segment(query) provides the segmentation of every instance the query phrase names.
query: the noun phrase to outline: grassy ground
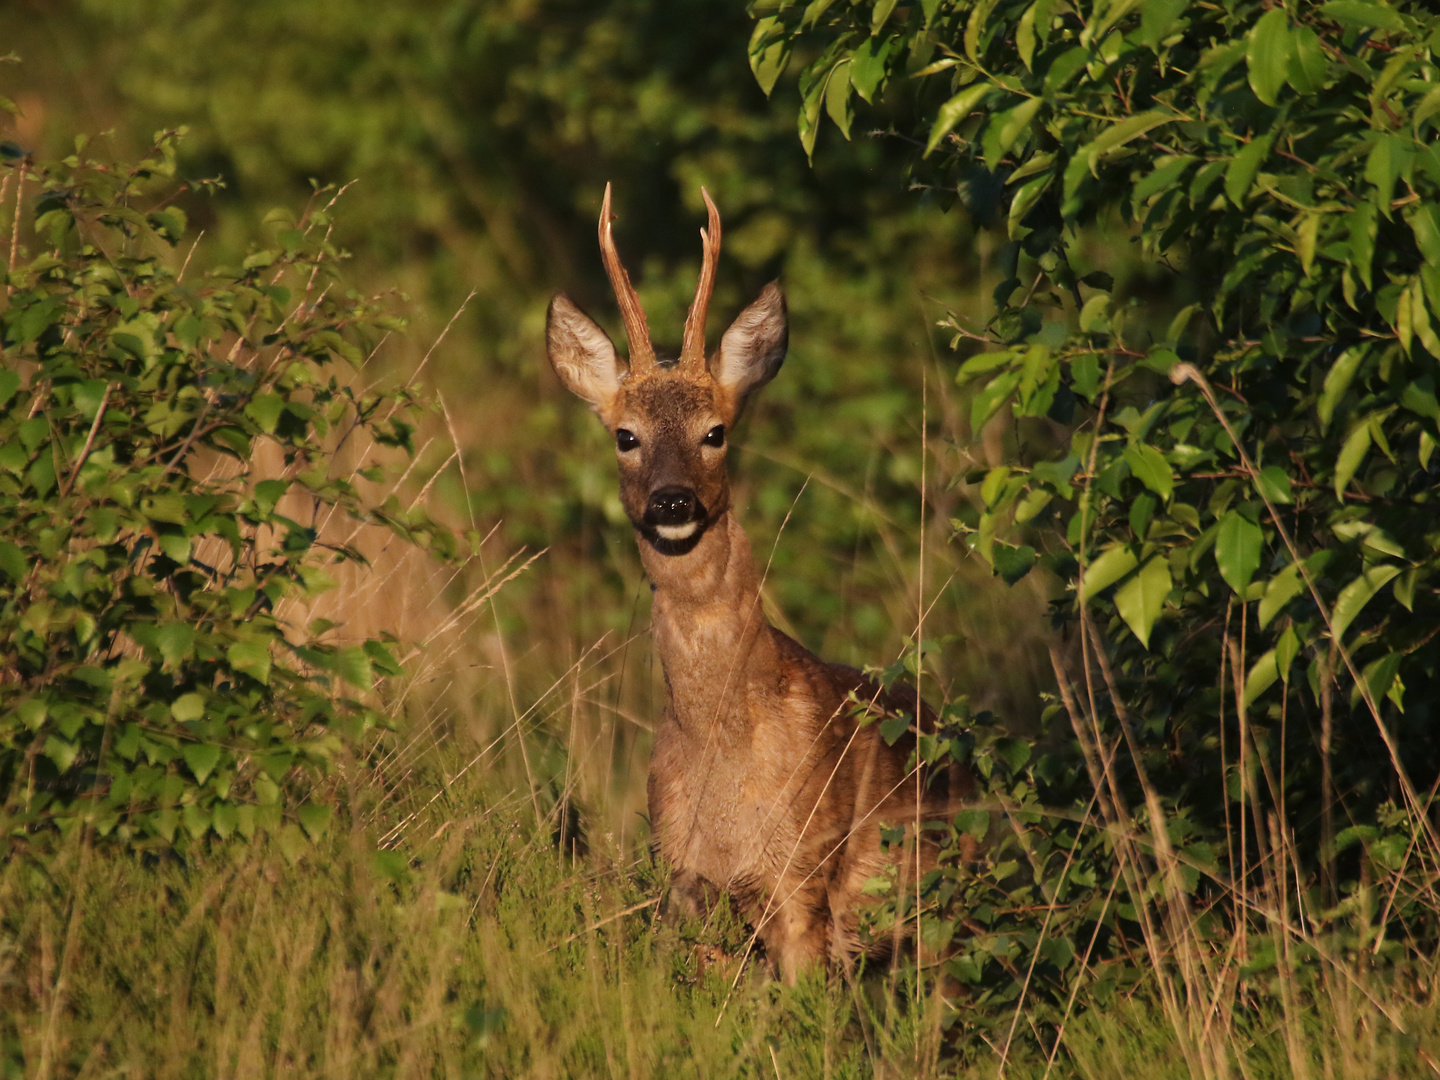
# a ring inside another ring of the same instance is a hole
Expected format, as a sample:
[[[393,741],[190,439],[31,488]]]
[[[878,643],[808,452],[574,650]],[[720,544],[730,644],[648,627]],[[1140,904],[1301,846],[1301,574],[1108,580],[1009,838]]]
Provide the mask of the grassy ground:
[[[1294,1004],[1242,1009],[1182,986],[1193,1014],[1177,1017],[1149,988],[1099,1004],[1082,996],[1055,1048],[1054,1027],[1037,1033],[1023,1008],[1005,1041],[995,1039],[1007,1023],[973,1024],[984,1004],[914,1000],[903,975],[875,971],[853,982],[818,973],[794,989],[781,987],[755,959],[742,964],[746,933],[739,925],[679,926],[657,913],[665,882],[639,840],[620,847],[613,836],[590,836],[588,854],[561,853],[555,811],[535,827],[534,804],[523,791],[505,791],[469,770],[453,746],[429,753],[406,776],[416,798],[395,800],[370,766],[352,765],[340,782],[349,819],[317,846],[288,856],[273,846],[231,847],[158,858],[71,843],[54,859],[13,858],[0,869],[0,1075],[35,1077],[469,1077],[859,1077],[863,1076],[1388,1077],[1436,1075],[1440,1021],[1427,1006],[1430,974],[1402,984],[1381,976],[1329,979]],[[388,833],[397,846],[377,854],[377,840]]]

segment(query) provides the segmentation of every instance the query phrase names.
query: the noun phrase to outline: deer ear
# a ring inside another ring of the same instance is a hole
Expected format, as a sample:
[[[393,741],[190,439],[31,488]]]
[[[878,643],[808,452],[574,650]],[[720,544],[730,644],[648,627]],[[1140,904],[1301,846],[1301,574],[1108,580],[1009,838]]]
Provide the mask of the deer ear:
[[[788,343],[788,319],[785,298],[777,282],[770,282],[758,298],[741,313],[723,335],[719,348],[708,363],[712,377],[732,399],[736,415],[740,412],[749,396],[773,378],[784,359]]]
[[[548,308],[546,331],[548,359],[565,387],[587,402],[602,417],[616,397],[626,370],[619,359],[612,341],[602,328],[583,312],[563,292],[554,296]]]

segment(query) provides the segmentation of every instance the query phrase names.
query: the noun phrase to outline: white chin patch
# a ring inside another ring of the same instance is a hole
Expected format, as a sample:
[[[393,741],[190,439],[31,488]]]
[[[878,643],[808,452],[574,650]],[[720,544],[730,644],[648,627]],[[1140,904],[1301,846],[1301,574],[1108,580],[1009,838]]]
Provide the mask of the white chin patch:
[[[666,540],[674,541],[687,539],[695,533],[699,527],[699,522],[693,521],[680,525],[658,525],[654,527],[657,535]]]

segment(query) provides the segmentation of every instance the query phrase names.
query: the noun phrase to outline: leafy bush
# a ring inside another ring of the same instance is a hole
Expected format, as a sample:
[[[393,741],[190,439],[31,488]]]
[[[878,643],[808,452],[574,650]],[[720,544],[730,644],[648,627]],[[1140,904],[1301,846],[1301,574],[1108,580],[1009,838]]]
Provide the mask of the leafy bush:
[[[958,525],[975,551],[1011,582],[1041,562],[1065,584],[1055,614],[1079,639],[1080,663],[1056,653],[1057,674],[1121,872],[1132,901],[1178,902],[1204,878],[1241,922],[1257,909],[1257,892],[1292,874],[1302,888],[1268,910],[1315,927],[1367,913],[1417,948],[1434,942],[1436,909],[1423,884],[1440,848],[1427,812],[1440,754],[1435,717],[1440,533],[1434,528],[1440,377],[1440,18],[1423,2],[1232,3],[976,0],[799,5],[782,0],[758,5],[751,63],[768,91],[796,49],[811,59],[801,76],[800,137],[812,148],[824,111],[847,136],[858,102],[909,100],[917,182],[952,191],[974,217],[1006,232],[993,314],[950,317],[975,434],[990,422],[1007,424],[1012,461],[976,475],[981,512]],[[1148,304],[1147,278],[1177,280],[1192,302],[1163,312]],[[1058,852],[1033,871],[1045,912],[1056,906]],[[1410,900],[1367,909],[1365,882],[1379,875]],[[1151,268],[1116,284],[1137,245]],[[1093,226],[1114,229],[1131,244],[1099,244]],[[1130,931],[1148,934],[1145,911],[1130,907]],[[1091,692],[1070,696],[1071,678]]]
[[[302,627],[287,620],[335,582],[331,570],[361,556],[325,522],[376,522],[443,553],[453,546],[447,532],[393,502],[372,506],[336,456],[347,441],[373,458],[386,447],[411,452],[415,404],[408,392],[356,391],[357,372],[379,333],[401,326],[382,304],[347,292],[334,275],[340,255],[328,242],[329,208],[321,194],[301,219],[272,215],[273,246],[250,254],[240,268],[204,270],[175,248],[187,232],[174,177],[176,134],[165,132],[140,164],[119,168],[87,159],[83,144],[62,164],[16,163],[3,183],[17,211],[3,310],[4,363],[0,370],[0,791],[4,791],[7,841],[83,824],[130,842],[184,845],[208,834],[275,832],[286,846],[323,831],[331,810],[306,792],[346,744],[383,721],[370,694],[376,678],[401,672],[385,640],[329,644],[323,620]],[[357,471],[367,482],[381,479],[383,466],[372,460]],[[32,223],[39,254],[24,253]]]

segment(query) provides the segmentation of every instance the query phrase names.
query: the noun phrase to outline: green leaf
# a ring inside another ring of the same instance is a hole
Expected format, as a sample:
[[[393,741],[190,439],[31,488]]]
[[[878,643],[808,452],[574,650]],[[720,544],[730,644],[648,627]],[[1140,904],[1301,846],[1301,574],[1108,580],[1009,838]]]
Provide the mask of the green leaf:
[[[977,435],[988,421],[1010,396],[1018,386],[1023,375],[1022,371],[1009,371],[990,379],[972,400],[971,419],[971,431]]]
[[[1365,355],[1364,348],[1357,347],[1345,351],[1333,364],[1326,376],[1317,404],[1317,411],[1321,424],[1322,433],[1328,429],[1336,407],[1346,394],[1357,370]]]
[[[1292,29],[1291,36],[1293,51],[1287,67],[1287,78],[1291,86],[1301,95],[1312,95],[1322,90],[1331,65],[1319,37],[1310,27],[1300,26]]]
[[[1293,503],[1290,478],[1283,468],[1277,465],[1270,465],[1259,471],[1255,478],[1255,486],[1260,495],[1272,505],[1289,505]]]
[[[257,395],[245,406],[244,412],[265,434],[273,434],[285,405],[284,399],[275,394],[266,393]]]
[[[191,547],[189,538],[182,533],[165,532],[158,537],[158,545],[161,551],[169,558],[178,564],[183,566],[189,564],[191,557]]]
[[[1392,564],[1378,564],[1368,568],[1360,575],[1343,588],[1338,597],[1331,618],[1331,630],[1336,640],[1342,640],[1349,626],[1380,589],[1400,572],[1401,568]]]
[[[171,621],[157,627],[153,639],[156,647],[165,663],[172,666],[180,664],[191,656],[194,640],[194,630],[187,622]]]
[[[334,814],[332,807],[307,802],[299,807],[296,812],[299,821],[312,842],[317,842],[323,837],[331,822]]]
[[[384,877],[396,882],[403,882],[409,874],[410,862],[402,852],[391,849],[382,849],[374,852],[372,856],[372,866],[377,875]]]
[[[257,483],[254,489],[254,499],[257,509],[266,516],[273,512],[277,503],[287,493],[291,482],[282,480],[265,480]]]
[[[975,111],[995,87],[987,81],[982,80],[967,87],[956,94],[940,107],[931,129],[924,153],[926,158],[951,130]]]
[[[107,379],[92,379],[75,385],[72,392],[72,402],[85,420],[93,422],[110,385]]]
[[[1364,202],[1345,216],[1350,245],[1350,264],[1367,290],[1372,288],[1372,270],[1374,245],[1377,235],[1376,208],[1372,203]]]
[[[1087,159],[1092,176],[1096,173],[1097,165],[1107,157],[1141,135],[1176,119],[1173,114],[1156,110],[1129,117],[1107,128],[1079,153]]]
[[[1242,697],[1244,707],[1248,708],[1254,701],[1279,679],[1279,675],[1276,650],[1272,649],[1262,655],[1252,667],[1245,681]]]
[[[43,749],[45,756],[51,760],[59,771],[63,773],[69,769],[78,755],[80,747],[75,743],[51,735],[46,738]]]
[[[1101,591],[1122,578],[1138,565],[1138,559],[1128,546],[1121,545],[1110,548],[1089,563],[1080,584],[1080,595],[1087,602]]]
[[[1015,240],[1021,239],[1023,219],[1055,180],[1054,174],[1046,174],[1030,180],[1017,189],[1012,197],[1008,218],[1008,235]]]
[[[1235,206],[1242,207],[1245,198],[1253,185],[1254,179],[1261,165],[1269,155],[1274,137],[1271,133],[1255,137],[1238,152],[1226,168],[1224,184],[1227,197]]]
[[[1032,61],[1036,45],[1035,24],[1037,9],[1042,6],[1049,7],[1047,0],[1036,0],[1025,11],[1016,27],[1015,36],[1016,53],[1027,70],[1033,70]]]
[[[226,653],[227,659],[234,668],[247,674],[263,684],[268,684],[271,665],[270,651],[266,642],[254,639],[248,639],[235,642],[229,646]]]
[[[361,646],[351,646],[340,649],[336,654],[336,670],[350,685],[367,692],[373,688],[373,676],[369,656]]]
[[[1014,547],[997,541],[993,548],[993,564],[995,572],[1001,576],[1008,585],[1013,585],[1025,576],[1035,564],[1037,556],[1035,549],[1029,546]]]
[[[984,156],[987,166],[993,169],[998,165],[1004,156],[1029,127],[1043,100],[1036,97],[1022,101],[1018,106],[992,116],[986,128],[984,143]]]
[[[1124,460],[1129,463],[1132,472],[1145,486],[1168,502],[1172,494],[1174,483],[1173,473],[1163,454],[1153,447],[1145,444],[1128,445],[1123,453]]]
[[[1103,334],[1108,332],[1110,327],[1109,314],[1112,298],[1106,293],[1097,293],[1086,301],[1080,313],[1079,326],[1082,333]]]
[[[1395,184],[1401,174],[1405,161],[1409,154],[1409,146],[1399,135],[1379,134],[1366,160],[1365,179],[1375,186],[1373,204],[1387,219],[1391,217],[1391,204]]]
[[[1298,595],[1306,588],[1300,572],[1300,564],[1292,563],[1273,576],[1268,583],[1257,607],[1258,624],[1262,630]]]
[[[888,746],[894,746],[898,740],[911,727],[908,718],[901,716],[889,716],[879,721],[878,730]]]
[[[5,406],[17,392],[21,384],[21,379],[18,373],[13,370],[8,369],[0,369],[0,406]]]
[[[1132,200],[1136,205],[1141,204],[1156,195],[1173,187],[1196,160],[1195,156],[1187,155],[1169,156],[1160,159],[1151,173],[1136,185],[1132,195]]]
[[[1077,45],[1062,53],[1050,64],[1044,79],[1044,92],[1047,97],[1052,97],[1062,92],[1071,81],[1089,62],[1090,50],[1083,46]]]
[[[1243,601],[1251,579],[1260,564],[1263,538],[1261,527],[1237,510],[1231,510],[1220,519],[1216,536],[1215,557],[1222,578]]]
[[[1399,710],[1403,713],[1403,684],[1397,681],[1398,670],[1402,659],[1402,654],[1393,652],[1367,664],[1362,673],[1362,678],[1368,686],[1372,700],[1378,702],[1388,695]],[[1357,685],[1352,696],[1352,705],[1360,700],[1359,688]]]
[[[847,60],[843,60],[836,64],[827,77],[825,95],[826,110],[832,121],[841,131],[846,140],[850,140],[850,130],[853,114],[850,103],[851,85],[851,63]]]
[[[1343,499],[1345,489],[1349,484],[1368,452],[1372,442],[1371,421],[1368,417],[1356,425],[1346,439],[1337,458],[1334,477],[1334,488],[1336,496]]]
[[[1387,6],[1362,0],[1332,0],[1321,6],[1319,13],[1322,18],[1330,19],[1345,25],[1361,29],[1375,29],[1393,31],[1405,30],[1405,22],[1397,12]]]
[[[886,73],[886,62],[890,49],[892,39],[885,39],[882,44],[878,39],[871,37],[862,42],[851,54],[850,80],[857,94],[867,102],[871,102],[874,94],[883,83]]]
[[[1163,608],[1164,602],[1173,585],[1168,560],[1158,555],[1149,560],[1135,576],[1117,590],[1114,600],[1117,611],[1143,646],[1147,648],[1151,631]]]
[[[195,777],[197,783],[204,784],[220,760],[222,753],[220,746],[206,743],[192,743],[185,746],[182,753],[187,766]]]
[[[1019,772],[1031,759],[1033,751],[1029,742],[1022,738],[1003,738],[997,740],[992,746],[993,752],[1009,767],[1012,772]]]
[[[205,698],[201,693],[191,692],[180,696],[172,702],[170,712],[175,719],[182,722],[199,720],[205,715]]]
[[[1418,248],[1427,263],[1440,268],[1440,208],[1428,203],[1421,203],[1413,208],[1407,215],[1406,221],[1410,224]]]
[[[241,817],[240,808],[228,802],[219,802],[213,807],[212,816],[212,824],[218,836],[223,840],[232,835],[241,824]]]
[[[750,36],[750,70],[764,95],[769,97],[791,57],[791,39],[782,33],[775,35],[781,23],[774,15],[759,20]]]
[[[276,831],[274,838],[286,860],[293,866],[297,864],[304,856],[306,849],[305,834],[295,825],[286,824]]]
[[[11,541],[0,539],[0,569],[14,582],[18,584],[26,577],[29,571],[28,562],[22,549]]]
[[[383,676],[398,676],[404,674],[404,668],[382,641],[372,640],[365,641],[363,648],[370,658],[373,669]]]
[[[989,21],[990,16],[997,4],[997,0],[979,0],[970,12],[963,38],[963,47],[967,56],[973,61],[979,62],[979,41]]]
[[[1191,0],[1145,0],[1141,10],[1141,29],[1140,38],[1143,43],[1153,50],[1158,51],[1161,43],[1170,35],[1177,20],[1189,6]]]
[[[1286,84],[1289,64],[1294,54],[1288,15],[1283,7],[1276,7],[1262,15],[1250,32],[1247,54],[1249,82],[1257,97],[1266,105],[1275,105],[1279,90]]]

